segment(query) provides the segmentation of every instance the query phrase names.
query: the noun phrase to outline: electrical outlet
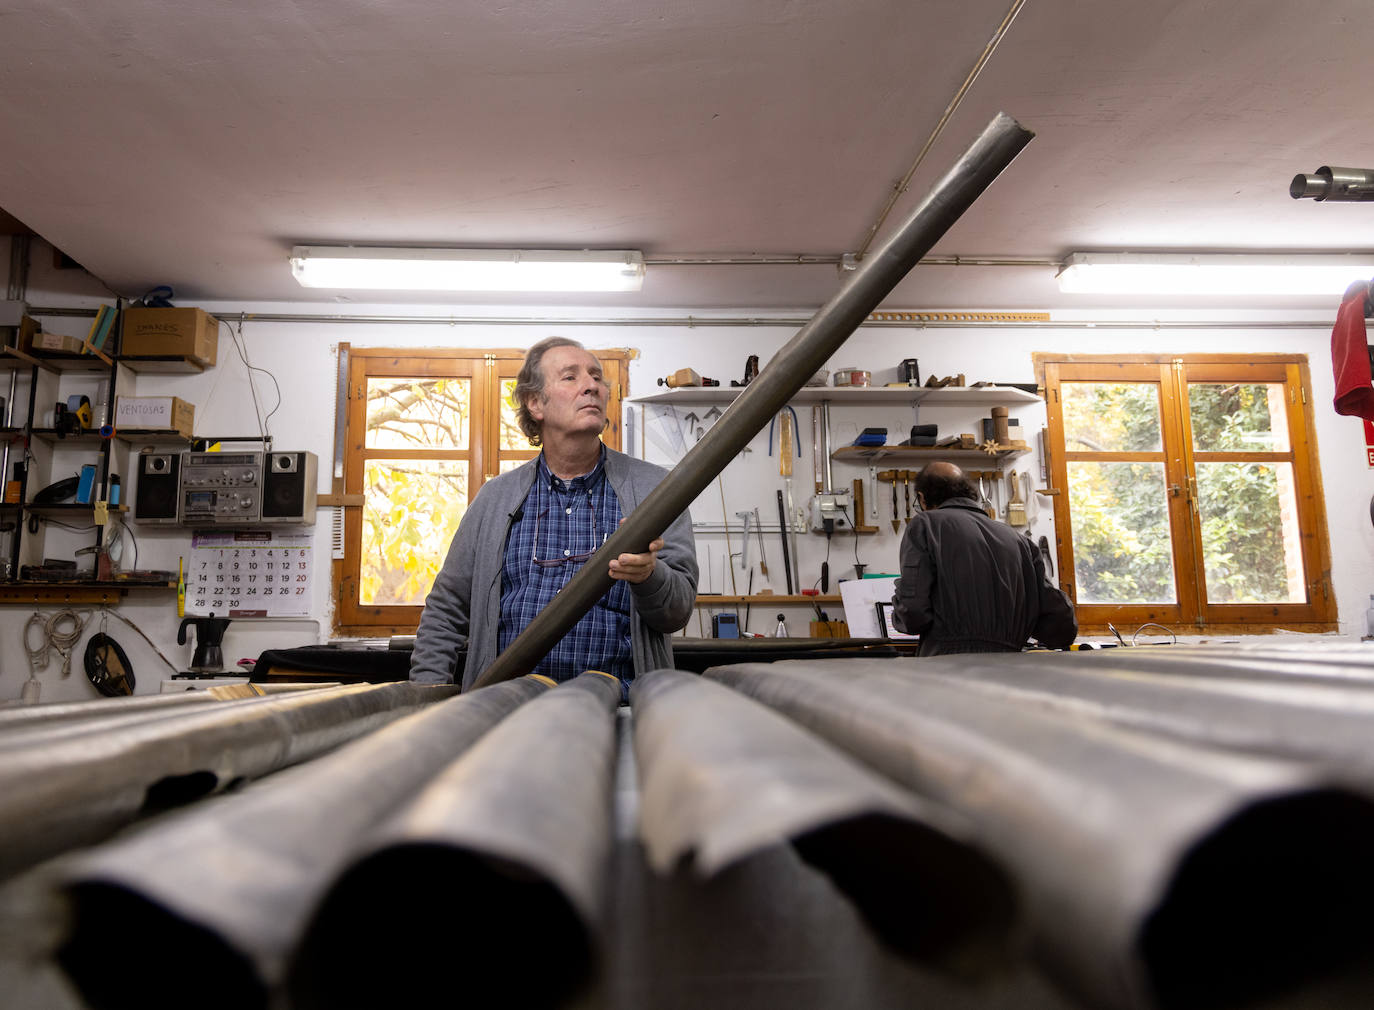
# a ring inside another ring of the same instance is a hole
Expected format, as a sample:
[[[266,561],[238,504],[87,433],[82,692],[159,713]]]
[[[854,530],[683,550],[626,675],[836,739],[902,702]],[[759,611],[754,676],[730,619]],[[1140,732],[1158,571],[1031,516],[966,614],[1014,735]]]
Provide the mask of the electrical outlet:
[[[850,531],[853,511],[852,493],[847,491],[819,493],[810,500],[810,524],[813,532],[823,533],[827,532],[827,521],[830,522],[831,532]]]

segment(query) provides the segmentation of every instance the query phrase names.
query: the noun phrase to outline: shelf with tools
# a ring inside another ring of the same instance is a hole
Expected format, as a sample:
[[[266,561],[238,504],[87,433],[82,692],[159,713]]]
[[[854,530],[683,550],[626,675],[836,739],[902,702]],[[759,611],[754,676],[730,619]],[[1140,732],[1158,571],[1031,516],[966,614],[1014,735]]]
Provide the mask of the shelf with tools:
[[[761,594],[735,595],[703,594],[696,597],[696,606],[711,606],[749,604],[755,605],[772,603],[782,605],[813,604],[840,604],[842,600],[840,594],[820,594],[816,595],[794,594]]]
[[[849,405],[892,403],[949,407],[976,407],[1040,402],[1040,397],[1034,393],[1012,386],[949,387],[902,386],[859,387],[807,386],[799,390],[789,401],[795,404],[811,404],[824,402]],[[628,398],[625,403],[655,404],[730,403],[748,387],[680,387]]]
[[[970,465],[981,464],[998,466],[1030,453],[1029,448],[1013,447],[1000,447],[991,452],[980,448],[938,447],[922,447],[886,445],[873,447],[855,446],[844,446],[833,451],[831,457],[834,461],[867,464],[882,461],[916,464],[938,461],[954,462],[966,470]]]

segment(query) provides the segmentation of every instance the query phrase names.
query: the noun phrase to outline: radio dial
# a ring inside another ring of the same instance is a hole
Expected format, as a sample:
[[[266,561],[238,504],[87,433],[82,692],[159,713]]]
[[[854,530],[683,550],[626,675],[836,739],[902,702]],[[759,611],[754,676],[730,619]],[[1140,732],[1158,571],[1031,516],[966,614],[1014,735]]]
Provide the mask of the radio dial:
[[[255,472],[251,470],[244,470],[242,473],[242,479],[244,483],[252,483],[255,477]]]

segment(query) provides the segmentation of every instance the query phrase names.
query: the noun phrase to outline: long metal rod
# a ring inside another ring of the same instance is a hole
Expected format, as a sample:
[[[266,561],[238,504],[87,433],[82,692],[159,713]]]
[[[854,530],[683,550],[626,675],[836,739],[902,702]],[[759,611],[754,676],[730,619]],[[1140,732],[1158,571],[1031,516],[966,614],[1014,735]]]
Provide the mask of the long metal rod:
[[[529,673],[557,640],[567,633],[610,587],[609,561],[624,552],[643,552],[802,387],[1031,140],[1034,135],[1010,117],[999,113],[890,239],[855,271],[832,299],[786,344],[670,473],[514,641],[476,678],[477,687]]]
[[[1019,915],[1012,885],[1002,869],[968,841],[969,823],[951,810],[907,793],[765,706],[699,676],[675,670],[657,670],[635,678],[631,691],[640,798],[640,830],[650,863],[660,875],[672,874],[688,856],[697,875],[706,879],[785,840],[796,845],[803,858],[829,876],[885,941],[905,956],[967,976],[1006,964]]]
[[[1024,4],[1025,0],[1014,0],[961,85],[952,98],[907,172],[897,184],[874,224],[870,227],[856,256],[860,259],[865,255],[897,201],[907,190],[913,177],[954,113],[1000,43]]]
[[[500,1003],[513,1007],[559,1006],[594,973],[610,856],[618,681],[604,674],[586,673],[533,699],[503,720],[379,828],[323,899],[287,975],[292,1007],[302,1010],[344,1007],[419,1007],[434,1003],[434,994],[469,980],[489,980],[500,988]],[[437,944],[433,956],[408,958],[402,971],[391,958],[338,956],[382,920],[397,922],[420,944]]]
[[[247,313],[244,322],[275,323],[480,326],[586,326],[651,328],[674,327],[697,328],[796,328],[808,322],[804,317],[754,315],[750,316],[691,316],[607,317],[531,316],[383,315],[287,313]],[[907,313],[924,317],[918,319],[876,318],[863,321],[860,328],[1084,330],[1239,330],[1331,329],[1331,319],[1227,321],[1197,320],[1030,319],[1010,321],[990,319],[937,319],[935,315],[996,315],[978,310],[905,309]],[[94,310],[30,307],[29,315],[59,317],[93,317]],[[917,265],[964,265],[934,263],[927,257]],[[1063,264],[1047,260],[1045,265],[1057,267]]]
[[[82,853],[64,865],[59,882],[70,912],[58,949],[58,962],[91,1006],[177,1006],[207,978],[215,979],[216,1005],[246,1010],[268,1006],[270,992],[281,985],[288,956],[300,938],[317,903],[370,831],[512,711],[550,689],[537,678],[522,678],[484,691],[453,697],[397,721],[312,762],[292,774],[276,775],[219,803],[199,803],[142,831]],[[136,922],[141,942],[186,952],[185,941],[194,937],[194,956],[173,957],[157,971],[131,972],[120,969],[126,951],[108,940]]]
[[[1196,745],[1028,704],[1024,698],[971,691],[959,679],[964,665],[986,662],[984,657],[953,656],[925,662],[926,676],[912,676],[909,664],[804,662],[716,667],[706,675],[765,702],[911,790],[966,813],[981,844],[1010,868],[1027,896],[1033,947],[1042,967],[1093,1006],[1120,1008],[1238,1006],[1254,995],[1297,986],[1340,964],[1338,955],[1368,948],[1372,927],[1365,919],[1374,884],[1366,853],[1374,843],[1374,803],[1355,790],[1334,788],[1336,778],[1316,763]]]

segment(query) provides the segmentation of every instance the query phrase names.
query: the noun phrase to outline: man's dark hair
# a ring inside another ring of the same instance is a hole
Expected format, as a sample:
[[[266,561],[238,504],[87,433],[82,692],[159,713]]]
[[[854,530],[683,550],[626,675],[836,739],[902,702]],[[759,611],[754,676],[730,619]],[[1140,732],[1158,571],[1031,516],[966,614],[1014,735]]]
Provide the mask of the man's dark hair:
[[[529,348],[517,377],[517,381],[512,394],[512,399],[516,407],[516,420],[531,445],[538,447],[542,443],[541,434],[542,424],[531,415],[526,402],[531,396],[540,397],[544,395],[545,378],[542,369],[542,358],[548,351],[560,346],[569,346],[585,349],[581,343],[569,338],[553,336],[538,342]]]
[[[933,464],[925,467],[920,471],[916,479],[916,491],[923,496],[926,509],[934,509],[952,498],[967,498],[976,500],[976,494],[970,481],[960,469],[951,464],[945,465]]]

